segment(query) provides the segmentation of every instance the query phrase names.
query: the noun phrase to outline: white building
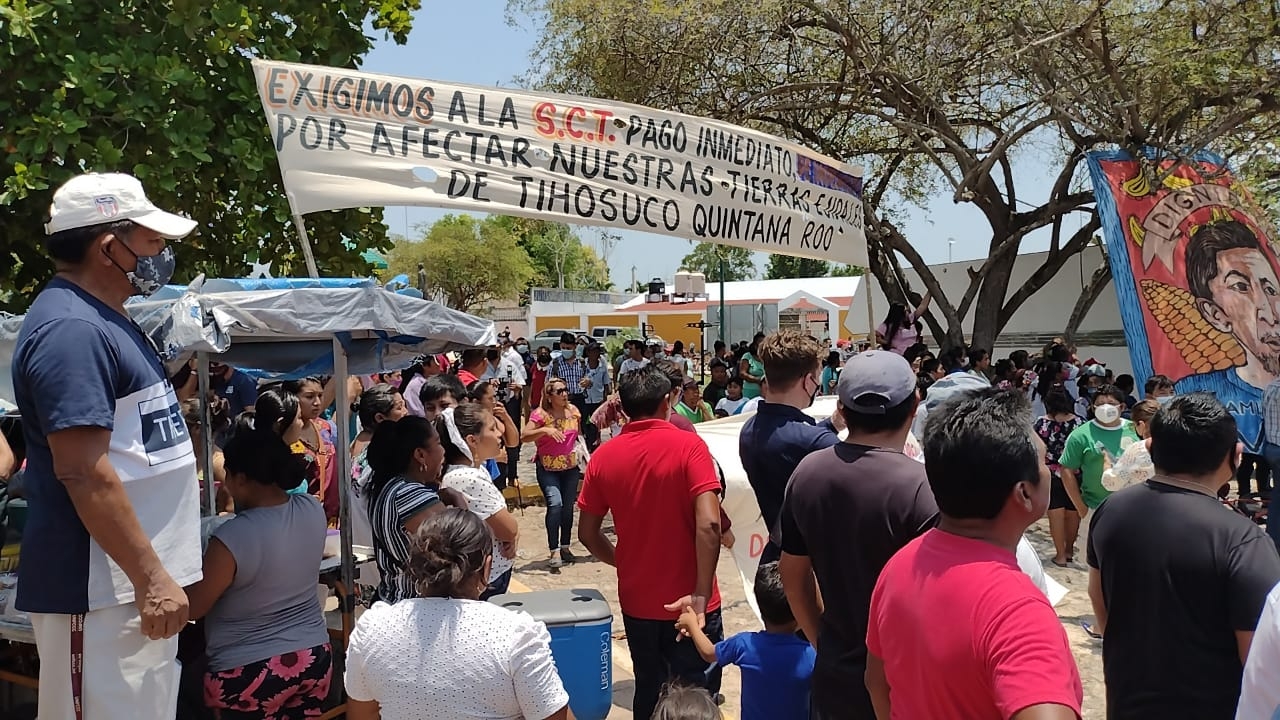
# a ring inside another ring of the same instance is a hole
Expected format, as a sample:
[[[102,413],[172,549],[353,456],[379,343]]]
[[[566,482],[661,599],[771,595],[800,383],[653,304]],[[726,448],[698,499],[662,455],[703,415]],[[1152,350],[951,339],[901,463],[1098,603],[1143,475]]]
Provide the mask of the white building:
[[[726,341],[748,340],[757,329],[771,330],[783,325],[799,325],[814,335],[862,339],[883,320],[889,304],[874,279],[840,277],[725,282]],[[588,330],[595,326],[652,327],[648,330],[670,343],[679,338],[687,346],[701,342],[700,330],[688,326],[703,321],[718,325],[706,330],[705,342],[708,346],[719,334],[719,283],[706,283],[707,298],[684,302],[648,303],[644,295],[561,291],[536,291],[528,312],[531,332],[553,328]],[[1103,257],[1099,248],[1093,247],[1070,259],[1046,285],[1026,301],[1004,328],[992,354],[999,359],[1017,348],[1033,351],[1063,332],[1080,292]],[[1119,373],[1131,372],[1115,292],[1109,288],[1103,291],[1077,331],[1080,358],[1095,358]],[[983,259],[930,266],[950,301],[958,303],[969,283],[969,271],[982,267]],[[1011,294],[1042,265],[1048,253],[1020,254],[1008,286]],[[912,290],[922,294],[926,288],[910,268],[904,271]],[[972,331],[973,308],[963,322],[966,336]],[[846,317],[853,318],[846,329]]]

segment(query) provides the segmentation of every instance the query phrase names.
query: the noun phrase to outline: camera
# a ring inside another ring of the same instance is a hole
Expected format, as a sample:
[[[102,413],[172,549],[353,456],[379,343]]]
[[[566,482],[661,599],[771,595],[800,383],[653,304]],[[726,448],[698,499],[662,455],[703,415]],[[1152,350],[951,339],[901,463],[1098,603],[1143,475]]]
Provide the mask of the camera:
[[[513,373],[509,368],[503,377],[499,377],[496,390],[496,398],[499,403],[505,404],[512,399],[511,385],[513,380]]]

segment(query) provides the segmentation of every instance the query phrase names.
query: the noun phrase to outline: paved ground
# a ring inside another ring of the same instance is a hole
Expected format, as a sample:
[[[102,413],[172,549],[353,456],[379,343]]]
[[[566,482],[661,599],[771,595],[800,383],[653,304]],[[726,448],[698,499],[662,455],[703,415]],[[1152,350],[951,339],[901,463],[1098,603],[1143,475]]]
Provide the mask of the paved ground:
[[[1068,588],[1068,593],[1055,608],[1068,636],[1081,677],[1084,689],[1083,719],[1090,720],[1105,718],[1105,686],[1103,678],[1101,642],[1090,638],[1081,627],[1080,621],[1094,622],[1094,618],[1087,592],[1088,573],[1084,558],[1084,543],[1078,543],[1074,563],[1069,568],[1059,568],[1049,561],[1054,554],[1046,520],[1042,520],[1028,531],[1028,536],[1039,551],[1047,574]]]
[[[614,708],[608,718],[630,718],[632,683],[629,653],[623,636],[615,570],[591,558],[576,541],[571,550],[580,557],[580,561],[557,572],[548,568],[545,551],[544,509],[531,505],[522,515],[517,511],[521,532],[520,557],[516,564],[513,587],[526,587],[533,590],[584,587],[596,588],[606,597],[614,611]],[[1070,568],[1059,568],[1045,560],[1046,572],[1068,588],[1068,593],[1056,608],[1074,652],[1085,691],[1084,720],[1105,718],[1105,689],[1102,676],[1101,644],[1087,636],[1080,626],[1080,620],[1092,621],[1092,613],[1087,595],[1087,573],[1082,546],[1077,549],[1077,562]],[[726,636],[742,631],[760,629],[749,606],[731,554],[722,550],[718,571]],[[725,717],[738,717],[740,702],[740,678],[736,667],[724,671]],[[1043,559],[1053,555],[1046,521],[1041,521],[1027,533]],[[519,473],[526,486],[536,487],[533,470],[526,458]]]
[[[609,719],[631,718],[632,681],[630,657],[623,630],[615,570],[591,557],[583,546],[576,541],[576,519],[572,551],[580,560],[559,570],[549,569],[545,547],[545,510],[540,506],[529,506],[522,515],[517,509],[516,514],[520,528],[520,551],[513,577],[513,589],[547,590],[586,587],[598,589],[609,602],[614,614],[613,630],[614,638],[614,707]],[[722,613],[726,636],[747,630],[761,629],[747,602],[731,553],[722,551],[718,569],[718,578],[722,595]],[[737,717],[740,704],[740,680],[736,667],[724,671],[722,693],[726,699],[724,707],[727,719]],[[519,471],[524,487],[536,487],[533,467],[528,461],[530,454],[526,445],[525,461]],[[612,525],[606,520],[605,530],[611,533]]]

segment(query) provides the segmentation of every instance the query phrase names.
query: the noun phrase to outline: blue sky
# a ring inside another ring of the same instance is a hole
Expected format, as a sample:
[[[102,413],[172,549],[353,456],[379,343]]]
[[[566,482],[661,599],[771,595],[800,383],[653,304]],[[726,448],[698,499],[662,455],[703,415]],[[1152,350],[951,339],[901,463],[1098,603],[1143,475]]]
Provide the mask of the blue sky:
[[[530,53],[537,39],[531,19],[512,25],[507,22],[505,1],[483,0],[468,2],[429,2],[418,14],[406,45],[400,46],[381,36],[363,64],[366,71],[480,85],[514,86],[514,79],[528,69]],[[947,192],[925,208],[903,205],[894,216],[927,263],[947,262],[950,249],[955,260],[986,258],[989,233],[986,223],[971,204],[955,205]],[[623,240],[613,248],[608,258],[614,283],[620,288],[629,285],[633,266],[637,279],[644,280],[657,276],[669,280],[693,245],[684,239],[633,232],[621,232]],[[447,213],[439,209],[388,207],[384,216],[391,232],[402,234],[418,223],[430,223]],[[1031,168],[1037,187],[1018,187],[1029,202],[1039,202],[1047,194],[1050,181],[1041,168]],[[1024,252],[1047,248],[1047,236],[1043,233],[1023,245]],[[593,243],[599,234],[592,228],[579,229],[584,242]],[[1063,228],[1071,232],[1080,224],[1072,217]],[[762,269],[766,260],[761,256],[756,264]],[[949,238],[956,240],[949,249]]]

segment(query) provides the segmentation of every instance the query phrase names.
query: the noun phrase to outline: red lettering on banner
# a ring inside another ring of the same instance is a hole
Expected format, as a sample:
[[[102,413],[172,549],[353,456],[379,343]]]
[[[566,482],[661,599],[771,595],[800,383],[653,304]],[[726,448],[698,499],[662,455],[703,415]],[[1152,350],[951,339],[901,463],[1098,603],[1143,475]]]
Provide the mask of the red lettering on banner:
[[[560,108],[548,101],[535,104],[532,111],[536,132],[549,139],[563,139],[568,138],[608,144],[617,140],[616,135],[609,132],[608,120],[614,116],[613,112],[608,110],[590,109],[579,106]]]

